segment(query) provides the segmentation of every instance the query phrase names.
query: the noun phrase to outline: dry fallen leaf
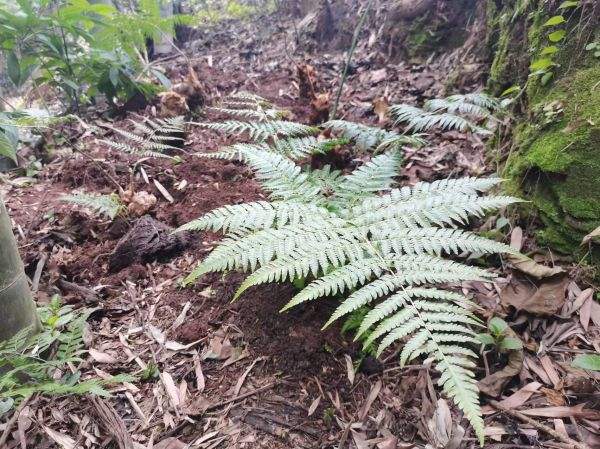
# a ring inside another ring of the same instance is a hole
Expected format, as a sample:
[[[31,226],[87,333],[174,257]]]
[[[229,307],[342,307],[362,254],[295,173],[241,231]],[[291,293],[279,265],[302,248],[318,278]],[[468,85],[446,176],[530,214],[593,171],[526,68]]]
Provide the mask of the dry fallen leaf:
[[[538,285],[530,280],[514,277],[509,284],[504,287],[500,293],[501,303],[505,306],[512,306],[519,310],[523,310],[538,315],[550,315],[555,314],[560,311],[565,301],[565,290],[569,280],[565,277],[559,276],[555,276],[537,283]]]
[[[346,364],[347,374],[348,379],[351,385],[353,385],[355,377],[355,372],[352,360],[350,356],[346,354],[345,357]]]
[[[537,279],[541,279],[553,276],[565,271],[560,267],[549,267],[539,264],[532,259],[522,254],[507,254],[507,259],[516,269]],[[511,244],[512,246],[512,239]]]
[[[365,402],[359,411],[358,416],[358,420],[363,421],[366,417],[373,403],[378,396],[382,387],[382,383],[379,379],[372,387],[370,392]]]
[[[378,121],[380,125],[385,123],[387,121],[387,117],[389,106],[388,102],[386,101],[385,97],[380,97],[373,100],[373,109],[378,118]]]
[[[600,227],[598,227],[585,236],[582,240],[581,246],[587,244],[591,242],[595,242],[600,235]]]
[[[308,416],[311,416],[316,410],[321,400],[321,396],[319,396],[312,402],[308,410]]]
[[[376,70],[372,72],[371,71],[370,80],[372,84],[376,84],[380,82],[385,80],[387,77],[387,69],[385,68],[381,68],[383,69]]]
[[[508,409],[517,409],[522,405],[535,393],[539,390],[542,384],[538,382],[531,382],[520,389],[508,397],[498,402],[502,407]],[[485,413],[496,413],[497,411],[495,408],[487,406],[490,407],[483,412]]]
[[[110,355],[92,348],[91,347],[88,351],[90,355],[93,359],[99,363],[103,363],[112,364],[117,363],[117,359]]]
[[[178,439],[174,437],[168,437],[153,445],[153,449],[184,449],[188,448],[188,445],[182,442]]]
[[[64,449],[75,449],[75,444],[76,444],[75,440],[70,437],[69,436],[54,430],[46,426],[41,426],[44,430],[52,440]]]

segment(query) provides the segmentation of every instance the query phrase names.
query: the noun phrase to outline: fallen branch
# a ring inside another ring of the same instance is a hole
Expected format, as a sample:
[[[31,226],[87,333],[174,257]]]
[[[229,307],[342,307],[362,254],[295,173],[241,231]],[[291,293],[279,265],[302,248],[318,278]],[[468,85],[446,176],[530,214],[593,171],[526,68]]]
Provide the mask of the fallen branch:
[[[588,445],[582,442],[578,442],[537,421],[518,411],[509,409],[503,406],[498,402],[490,399],[489,403],[495,408],[523,422],[528,424],[562,442],[568,444],[571,449],[591,449]]]

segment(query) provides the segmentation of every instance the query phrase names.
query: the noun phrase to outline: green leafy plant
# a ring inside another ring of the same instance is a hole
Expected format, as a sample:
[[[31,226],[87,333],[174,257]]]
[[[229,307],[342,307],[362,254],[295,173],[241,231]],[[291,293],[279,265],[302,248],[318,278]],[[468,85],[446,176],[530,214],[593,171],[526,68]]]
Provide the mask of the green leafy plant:
[[[515,252],[510,247],[457,228],[469,219],[516,202],[512,197],[480,195],[500,183],[499,179],[470,178],[421,183],[413,187],[393,188],[402,160],[398,146],[376,156],[350,174],[342,174],[327,167],[317,170],[304,170],[282,154],[247,147],[238,149],[272,200],[221,207],[179,229],[223,231],[227,236],[187,278],[185,282],[192,282],[206,273],[238,270],[250,272],[235,294],[236,299],[249,288],[263,283],[291,281],[302,288],[282,310],[323,297],[337,296],[342,301],[324,327],[364,306],[369,309],[357,330],[356,339],[370,332],[364,342],[365,348],[378,341],[377,355],[399,340],[405,342],[400,358],[401,365],[423,354],[432,358],[441,374],[439,384],[464,412],[483,442],[483,423],[473,371],[476,354],[471,348],[479,343],[472,328],[483,324],[471,311],[471,304],[466,297],[449,289],[446,285],[471,280],[489,281],[494,277],[490,272],[453,260],[470,253],[489,254]]]
[[[493,317],[488,324],[488,333],[481,333],[477,335],[477,339],[485,346],[491,346],[495,348],[497,352],[504,352],[508,350],[521,350],[523,347],[522,343],[519,339],[506,334],[509,327],[505,321],[497,317]]]
[[[16,162],[17,152],[20,140],[20,129],[27,128],[35,129],[48,127],[54,124],[64,122],[70,120],[73,116],[53,117],[41,111],[29,110],[17,110],[8,112],[0,112],[0,156],[8,157]]]
[[[125,130],[108,125],[103,125],[103,127],[112,131],[123,138],[118,142],[114,140],[106,139],[98,139],[99,142],[107,145],[119,151],[144,157],[156,157],[171,158],[163,151],[170,150],[184,152],[181,148],[175,144],[182,143],[184,139],[183,136],[185,132],[185,123],[182,117],[160,119],[156,118],[153,120],[149,118],[143,118],[143,121],[136,121],[130,120],[134,126],[134,130],[130,131]]]
[[[9,410],[21,400],[35,393],[50,395],[85,394],[89,393],[105,396],[109,395],[103,386],[132,379],[129,376],[115,376],[107,380],[99,379],[80,380],[80,371],[71,371],[70,367],[82,361],[85,352],[83,338],[84,327],[90,311],[75,311],[69,306],[63,306],[56,295],[47,306],[38,309],[42,325],[42,332],[31,336],[31,329],[24,329],[8,340],[0,343],[0,396],[0,414]]]
[[[116,217],[125,213],[127,209],[126,208],[117,194],[103,195],[98,194],[76,193],[75,194],[63,196],[60,200],[81,206],[89,210],[93,213],[105,216],[113,221]]]
[[[191,17],[179,15],[161,18],[158,0],[143,0],[138,3],[136,11],[118,10],[109,4],[91,4],[87,0],[50,2],[46,0],[4,2],[0,10],[0,51],[5,55],[8,74],[12,82],[19,87],[32,77],[36,87],[46,84],[58,89],[66,99],[66,106],[76,108],[82,100],[87,101],[102,92],[111,104],[115,98],[125,101],[137,93],[149,96],[156,91],[148,83],[155,78],[165,85],[170,84],[162,73],[150,62],[146,50],[146,39],[157,38],[166,33],[172,34],[174,26],[181,23],[190,23]]]
[[[549,18],[543,25],[544,29],[548,29],[546,36],[549,44],[545,46],[539,51],[538,58],[533,61],[530,66],[530,76],[541,76],[541,81],[542,85],[546,85],[554,76],[554,68],[560,65],[555,61],[555,56],[560,50],[560,44],[566,40],[567,36],[567,32],[563,25],[568,21],[563,14],[567,11],[579,7],[580,1],[563,1],[557,9],[560,13]]]

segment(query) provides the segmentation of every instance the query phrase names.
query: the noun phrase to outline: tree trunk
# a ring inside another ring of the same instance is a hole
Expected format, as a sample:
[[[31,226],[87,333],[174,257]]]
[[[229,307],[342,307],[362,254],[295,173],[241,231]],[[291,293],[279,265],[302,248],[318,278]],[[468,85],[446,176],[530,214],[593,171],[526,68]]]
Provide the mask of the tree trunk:
[[[173,38],[172,34],[165,33],[161,33],[161,34],[154,43],[154,54],[157,56],[169,54],[173,51]],[[161,18],[169,18],[173,16],[173,0],[159,0]]]
[[[39,330],[40,325],[36,309],[20,257],[15,239],[12,233],[11,221],[0,196],[0,320],[0,342],[8,339],[22,329],[31,326],[33,331]]]

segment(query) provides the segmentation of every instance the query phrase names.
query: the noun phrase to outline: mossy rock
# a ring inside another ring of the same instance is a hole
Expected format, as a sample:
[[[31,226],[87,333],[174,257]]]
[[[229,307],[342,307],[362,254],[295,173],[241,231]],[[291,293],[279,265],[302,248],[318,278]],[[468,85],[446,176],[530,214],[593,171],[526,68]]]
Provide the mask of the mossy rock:
[[[546,227],[538,233],[542,243],[571,254],[578,249],[583,236],[600,225],[600,62],[591,67],[583,68],[565,76],[554,85],[537,94],[530,107],[530,118],[518,127],[515,133],[513,148],[517,148],[507,160],[505,175],[512,179],[512,189],[524,194],[532,203]]]

